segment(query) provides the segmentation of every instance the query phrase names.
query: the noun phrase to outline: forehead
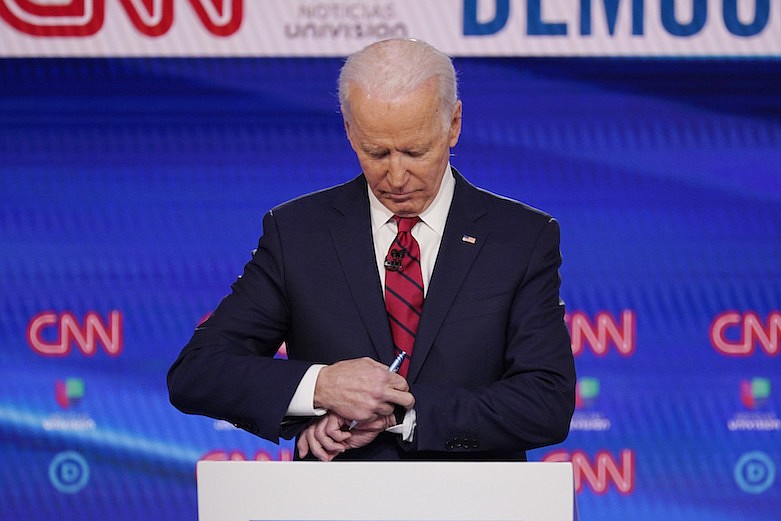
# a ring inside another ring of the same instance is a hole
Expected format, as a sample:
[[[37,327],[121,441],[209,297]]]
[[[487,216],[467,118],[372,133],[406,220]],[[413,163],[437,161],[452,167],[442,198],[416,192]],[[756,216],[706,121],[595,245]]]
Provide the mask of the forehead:
[[[390,100],[382,99],[365,92],[360,86],[354,84],[350,85],[350,125],[354,137],[358,139],[361,145],[382,145],[386,142],[400,143],[421,144],[435,140],[443,135],[441,107],[435,83],[426,82],[411,92]]]

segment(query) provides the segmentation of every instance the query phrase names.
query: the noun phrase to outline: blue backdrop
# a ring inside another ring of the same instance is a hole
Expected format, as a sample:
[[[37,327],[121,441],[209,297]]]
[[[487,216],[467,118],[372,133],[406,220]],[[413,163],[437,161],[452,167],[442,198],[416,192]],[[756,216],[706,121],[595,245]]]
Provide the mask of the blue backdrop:
[[[222,422],[182,415],[168,404],[165,373],[198,322],[217,305],[257,244],[263,212],[286,199],[353,178],[359,168],[344,136],[334,92],[340,59],[7,59],[0,61],[0,324],[0,515],[3,519],[172,520],[196,519],[195,464],[199,459],[291,459],[291,445],[274,446]],[[562,445],[533,451],[532,460],[572,459],[583,520],[772,520],[781,508],[781,358],[781,61],[775,60],[553,59],[458,59],[465,128],[451,161],[475,184],[544,209],[558,218],[562,229],[562,295],[567,303],[579,376],[578,405],[569,439]]]

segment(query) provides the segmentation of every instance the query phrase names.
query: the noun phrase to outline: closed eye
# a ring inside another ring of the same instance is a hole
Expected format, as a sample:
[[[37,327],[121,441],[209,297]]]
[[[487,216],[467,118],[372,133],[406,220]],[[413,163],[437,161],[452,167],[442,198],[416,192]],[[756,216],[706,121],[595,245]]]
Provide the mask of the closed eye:
[[[370,158],[375,159],[382,159],[388,156],[388,150],[372,150],[370,151],[366,151],[366,153]]]

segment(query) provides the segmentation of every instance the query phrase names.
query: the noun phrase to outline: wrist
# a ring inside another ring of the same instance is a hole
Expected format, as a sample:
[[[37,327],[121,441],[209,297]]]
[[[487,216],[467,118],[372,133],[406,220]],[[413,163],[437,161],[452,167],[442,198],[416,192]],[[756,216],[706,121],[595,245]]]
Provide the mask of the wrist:
[[[327,388],[326,382],[330,369],[330,365],[324,365],[319,370],[315,381],[312,399],[313,407],[316,409],[328,409],[325,389]]]

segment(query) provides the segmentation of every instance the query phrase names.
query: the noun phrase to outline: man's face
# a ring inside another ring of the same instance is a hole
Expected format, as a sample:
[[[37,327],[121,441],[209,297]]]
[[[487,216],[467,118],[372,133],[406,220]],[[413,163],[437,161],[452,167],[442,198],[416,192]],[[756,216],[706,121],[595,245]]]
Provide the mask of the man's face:
[[[350,86],[350,120],[344,122],[348,138],[356,154],[370,189],[383,205],[397,215],[404,217],[415,217],[428,207],[438,192],[449,157],[450,149],[458,142],[461,126],[461,101],[457,102],[449,119],[449,127],[443,128],[443,121],[436,83],[432,79],[405,96],[390,102],[369,97],[361,88],[354,84]]]

